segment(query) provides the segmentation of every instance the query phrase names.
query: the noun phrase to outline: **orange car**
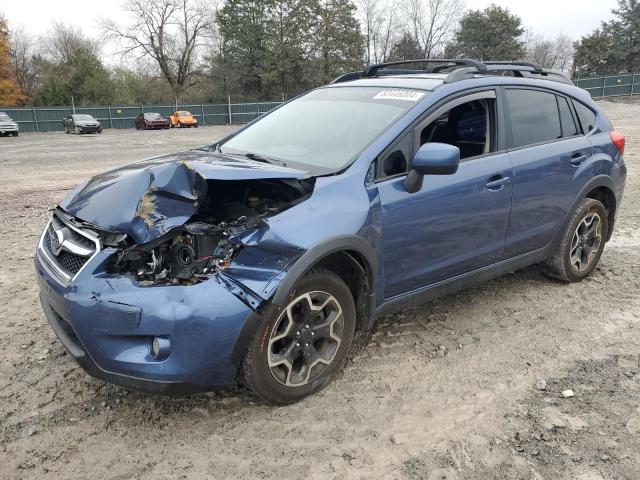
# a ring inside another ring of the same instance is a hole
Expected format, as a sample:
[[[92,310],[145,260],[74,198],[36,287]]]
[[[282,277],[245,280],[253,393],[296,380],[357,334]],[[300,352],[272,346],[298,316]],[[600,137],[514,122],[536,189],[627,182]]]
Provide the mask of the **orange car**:
[[[198,124],[197,119],[193,117],[191,113],[187,111],[177,111],[170,117],[171,123],[171,127],[193,127],[197,128]]]

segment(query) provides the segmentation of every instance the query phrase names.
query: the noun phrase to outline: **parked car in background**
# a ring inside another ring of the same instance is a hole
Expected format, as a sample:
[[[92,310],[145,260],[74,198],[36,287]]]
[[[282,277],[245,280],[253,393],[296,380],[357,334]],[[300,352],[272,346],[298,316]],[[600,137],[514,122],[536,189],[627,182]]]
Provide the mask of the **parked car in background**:
[[[79,134],[84,133],[102,133],[102,127],[99,121],[92,116],[87,114],[74,114],[64,118],[63,122],[65,133],[75,133]]]
[[[144,113],[140,113],[135,120],[135,126],[137,130],[144,129],[142,130],[151,129],[169,129],[171,125],[171,121],[166,117],[161,116],[158,112],[146,112]]]
[[[42,235],[35,257],[42,306],[51,326],[72,357],[91,375],[131,388],[160,392],[207,390],[239,382],[267,401],[285,405],[324,388],[344,365],[356,332],[367,332],[378,318],[538,262],[548,276],[566,282],[580,282],[593,272],[613,231],[625,184],[624,139],[589,95],[561,74],[532,64],[429,59],[412,61],[428,68],[409,69],[386,63],[343,76],[331,84],[305,93],[207,147],[144,160],[101,174],[73,189],[55,210]],[[568,296],[588,295],[598,285],[566,290]]]
[[[19,134],[19,128],[18,124],[11,119],[6,112],[0,112],[0,136],[5,136],[9,135],[18,136]]]
[[[176,111],[171,117],[171,127],[198,127],[198,121],[190,112],[186,111]]]

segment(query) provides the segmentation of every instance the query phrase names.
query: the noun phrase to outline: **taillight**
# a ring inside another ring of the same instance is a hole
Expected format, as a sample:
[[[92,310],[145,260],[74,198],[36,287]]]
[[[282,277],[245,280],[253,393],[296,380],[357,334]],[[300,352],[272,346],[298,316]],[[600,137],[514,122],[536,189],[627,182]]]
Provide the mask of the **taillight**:
[[[626,140],[625,141],[625,136],[618,132],[614,131],[613,131],[611,132],[610,133],[610,137],[613,143],[614,144],[621,155],[624,155],[625,146]]]

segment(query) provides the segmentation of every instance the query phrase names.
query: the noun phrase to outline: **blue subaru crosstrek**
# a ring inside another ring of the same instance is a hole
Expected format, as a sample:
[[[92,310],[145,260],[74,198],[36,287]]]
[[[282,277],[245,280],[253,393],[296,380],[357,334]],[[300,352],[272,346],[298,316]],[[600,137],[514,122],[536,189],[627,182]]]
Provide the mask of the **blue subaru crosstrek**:
[[[624,141],[588,94],[560,74],[523,62],[482,63],[470,60],[420,60],[371,66],[365,71],[346,74],[331,84],[299,96],[210,146],[142,161],[100,174],[71,191],[55,210],[39,242],[35,261],[45,315],[66,349],[89,374],[123,386],[155,392],[202,391],[240,382],[267,402],[293,403],[325,386],[343,365],[357,333],[371,328],[376,318],[538,262],[549,276],[567,282],[578,282],[593,272],[611,235],[625,184]]]

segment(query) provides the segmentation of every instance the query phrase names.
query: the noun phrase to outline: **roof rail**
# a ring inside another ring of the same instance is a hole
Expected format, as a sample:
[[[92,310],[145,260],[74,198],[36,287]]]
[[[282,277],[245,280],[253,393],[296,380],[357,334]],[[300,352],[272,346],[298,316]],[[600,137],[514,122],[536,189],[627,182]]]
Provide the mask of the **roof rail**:
[[[441,70],[446,65],[449,67],[458,66],[469,67],[473,67],[478,71],[482,71],[486,70],[486,66],[481,62],[469,59],[432,59],[422,59],[406,60],[382,63],[370,66],[365,69],[362,76],[365,77],[372,77],[377,75],[380,71],[390,66],[394,66],[421,63],[427,63],[438,64],[443,66],[437,70]]]
[[[495,74],[509,72],[513,73],[516,77],[538,78],[542,77],[543,79],[573,85],[571,79],[561,72],[544,68],[539,65],[527,62],[490,62],[485,65],[487,69],[480,71],[476,70],[470,67],[457,69],[451,72],[444,81],[444,83],[451,83],[472,78],[477,74]]]
[[[525,66],[533,68],[539,71],[544,71],[544,67],[538,63],[523,61],[517,60],[519,61],[486,61],[485,63],[489,65],[506,65]]]
[[[516,76],[532,78],[541,77],[545,79],[573,85],[573,83],[566,75],[561,72],[544,68],[537,63],[518,60],[508,61],[488,61],[484,63],[476,60],[468,59],[441,59],[432,58],[428,59],[418,59],[389,62],[372,65],[361,71],[351,72],[342,75],[330,83],[340,83],[362,78],[395,75],[427,73],[438,73],[444,70],[458,67],[451,71],[445,79],[443,83],[451,83],[472,78],[478,74],[496,74],[510,72]],[[388,68],[402,65],[421,64],[434,64],[433,68],[417,69]]]

